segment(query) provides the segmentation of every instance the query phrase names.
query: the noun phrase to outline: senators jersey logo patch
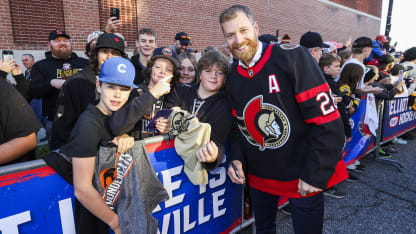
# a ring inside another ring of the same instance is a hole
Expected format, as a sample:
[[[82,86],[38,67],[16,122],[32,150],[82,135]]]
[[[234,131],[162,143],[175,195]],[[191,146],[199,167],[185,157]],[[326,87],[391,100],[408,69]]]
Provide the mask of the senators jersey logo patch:
[[[282,147],[287,141],[290,135],[290,125],[287,117],[281,109],[271,104],[263,103],[263,96],[259,95],[251,99],[244,108],[243,117],[237,117],[238,126],[240,130],[251,145],[258,146],[261,151],[267,148],[272,149],[276,149]]]

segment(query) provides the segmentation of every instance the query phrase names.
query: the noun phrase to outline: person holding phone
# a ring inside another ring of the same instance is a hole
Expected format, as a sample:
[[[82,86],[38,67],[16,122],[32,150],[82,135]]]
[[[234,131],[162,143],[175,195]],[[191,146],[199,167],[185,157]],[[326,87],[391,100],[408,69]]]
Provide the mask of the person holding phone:
[[[30,84],[29,80],[26,80],[20,67],[15,61],[13,54],[13,51],[9,50],[4,50],[2,54],[2,60],[0,60],[0,76],[6,78],[9,73],[12,73],[12,75],[16,82],[15,87],[19,92],[25,99],[28,102],[30,102],[31,98],[29,94],[29,88]]]

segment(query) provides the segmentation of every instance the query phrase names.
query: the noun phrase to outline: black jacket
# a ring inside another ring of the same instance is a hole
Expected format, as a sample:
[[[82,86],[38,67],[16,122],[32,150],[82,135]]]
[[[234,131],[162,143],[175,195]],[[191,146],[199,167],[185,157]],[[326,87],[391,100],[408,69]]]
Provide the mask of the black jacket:
[[[225,155],[225,144],[231,130],[233,118],[232,116],[231,109],[228,104],[225,96],[222,91],[203,100],[204,102],[198,111],[195,111],[195,100],[199,99],[200,100],[197,93],[198,85],[185,84],[175,88],[171,94],[166,97],[165,108],[169,109],[176,106],[193,114],[196,115],[199,121],[205,123],[209,123],[211,126],[211,140],[214,141],[218,148],[218,157],[215,163],[204,164],[205,169],[212,170],[222,163],[223,156]]]
[[[67,80],[64,84],[59,94],[57,101],[57,105],[56,118],[53,124],[52,131],[52,140],[50,146],[51,149],[58,149],[68,141],[71,131],[82,112],[86,109],[89,104],[97,105],[98,96],[96,93],[96,74],[88,65],[85,68],[69,78]]]
[[[53,121],[54,116],[55,112],[56,102],[59,92],[59,90],[51,86],[50,81],[53,79],[65,79],[76,73],[86,66],[88,65],[88,60],[77,56],[74,52],[70,59],[59,59],[53,57],[50,51],[45,53],[46,58],[35,63],[32,69],[31,74],[30,95],[34,98],[42,98],[43,102],[42,111],[44,116],[48,116],[48,120]]]
[[[344,103],[344,102],[341,101],[341,102],[337,104],[338,109],[340,113],[343,123],[344,126],[345,136],[350,137],[352,136],[351,129],[351,127],[349,123],[349,119],[347,114],[346,111],[346,107]],[[331,89],[331,90],[335,95],[339,97],[343,97],[344,96],[340,91],[337,84],[334,80],[330,75],[324,74],[324,76]]]
[[[141,63],[140,64],[139,59],[140,55],[138,54],[136,55],[131,57],[130,61],[132,62],[135,68],[135,78],[134,83],[137,85],[142,84],[144,83],[143,70],[145,69]]]

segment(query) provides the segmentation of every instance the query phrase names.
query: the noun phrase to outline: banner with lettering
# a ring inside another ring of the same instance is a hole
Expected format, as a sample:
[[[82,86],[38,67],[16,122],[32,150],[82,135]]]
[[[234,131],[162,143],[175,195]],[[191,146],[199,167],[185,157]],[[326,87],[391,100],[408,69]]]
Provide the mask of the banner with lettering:
[[[242,187],[231,182],[228,177],[226,171],[228,163],[226,155],[222,164],[214,170],[208,173],[209,181],[207,185],[193,185],[188,179],[183,171],[184,164],[182,160],[176,153],[172,144],[165,141],[145,146],[149,157],[160,180],[170,195],[170,199],[161,203],[153,212],[153,216],[159,220],[159,233],[228,233],[241,222],[242,208]],[[70,234],[75,233],[74,224],[74,206],[73,187],[65,182],[51,167],[43,166],[38,168],[4,175],[0,177],[0,233],[4,234],[15,233],[57,233]]]
[[[360,101],[357,111],[354,114],[350,119],[350,123],[352,130],[352,137],[351,141],[346,144],[342,153],[343,158],[346,164],[349,165],[360,159],[362,157],[370,150],[374,147],[375,137],[371,133],[368,127],[364,121],[366,117],[367,98],[363,97]]]
[[[408,106],[408,97],[403,97],[399,98],[395,98],[391,100],[385,102],[384,113],[383,128],[382,143],[389,140],[396,136],[398,136],[416,127],[416,112],[412,108]]]

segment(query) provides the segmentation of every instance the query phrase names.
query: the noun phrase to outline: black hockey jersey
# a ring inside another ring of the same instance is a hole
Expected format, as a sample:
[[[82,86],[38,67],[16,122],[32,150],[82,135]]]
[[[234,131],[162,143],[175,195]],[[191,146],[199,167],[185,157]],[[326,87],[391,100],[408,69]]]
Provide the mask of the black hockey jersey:
[[[341,158],[341,153],[344,141],[344,132],[340,115],[331,97],[330,89],[323,76],[318,66],[306,49],[294,44],[263,44],[262,56],[254,66],[246,69],[235,63],[226,84],[226,91],[235,119],[238,129],[234,129],[230,142],[231,160],[238,160],[242,161],[248,176],[249,185],[256,189],[272,194],[286,196],[291,198],[302,197],[297,193],[299,178],[313,186],[323,189],[333,186],[348,177],[344,162]]]

